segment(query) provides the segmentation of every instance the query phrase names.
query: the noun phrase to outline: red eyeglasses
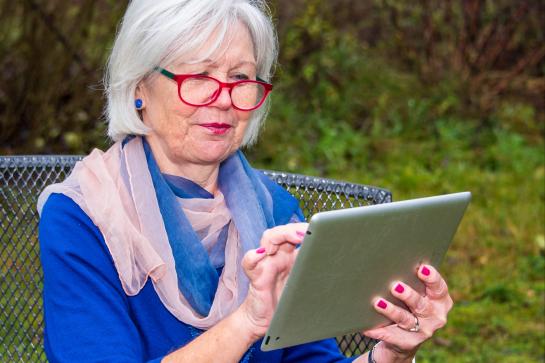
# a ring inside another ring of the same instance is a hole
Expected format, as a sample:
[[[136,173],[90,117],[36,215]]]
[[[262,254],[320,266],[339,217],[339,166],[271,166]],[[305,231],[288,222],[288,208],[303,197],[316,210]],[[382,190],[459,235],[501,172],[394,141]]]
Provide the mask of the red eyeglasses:
[[[156,67],[155,70],[178,83],[178,94],[181,101],[192,106],[206,106],[216,101],[224,88],[228,88],[232,104],[235,109],[243,111],[250,111],[259,108],[263,103],[274,86],[261,80],[242,80],[228,83],[222,82],[212,77],[204,75],[182,74],[174,74],[160,67]]]

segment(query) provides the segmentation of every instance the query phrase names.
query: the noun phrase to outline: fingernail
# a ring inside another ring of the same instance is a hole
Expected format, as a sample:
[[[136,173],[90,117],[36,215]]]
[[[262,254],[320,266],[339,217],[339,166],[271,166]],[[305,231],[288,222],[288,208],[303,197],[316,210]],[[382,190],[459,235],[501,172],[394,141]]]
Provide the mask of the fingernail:
[[[377,306],[382,309],[386,309],[387,305],[387,303],[383,300],[382,299],[378,301]]]
[[[297,231],[296,230],[296,234],[300,237],[304,237],[305,236],[305,232]]]
[[[429,276],[431,272],[426,266],[422,266],[424,267],[421,270],[422,274],[426,276]]]
[[[398,283],[396,287],[395,286],[395,291],[399,293],[403,293],[405,289],[404,288],[401,284]]]
[[[259,248],[256,250],[256,253],[261,254],[265,252],[267,250],[263,247]]]

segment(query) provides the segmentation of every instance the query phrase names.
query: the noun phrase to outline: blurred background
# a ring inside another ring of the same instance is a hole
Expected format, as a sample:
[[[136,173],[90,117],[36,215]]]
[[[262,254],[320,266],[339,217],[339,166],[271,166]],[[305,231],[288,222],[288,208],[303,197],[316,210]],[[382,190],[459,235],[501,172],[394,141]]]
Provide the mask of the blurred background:
[[[420,350],[418,362],[545,362],[545,10],[545,1],[469,0],[277,0],[271,2],[280,40],[280,58],[276,73],[271,112],[258,144],[245,152],[256,167],[322,176],[389,188],[397,200],[468,190],[475,196],[441,269],[448,281],[456,303],[447,326]],[[0,154],[86,154],[95,147],[106,149],[110,143],[105,134],[101,78],[117,25],[128,2],[111,0],[0,0]]]

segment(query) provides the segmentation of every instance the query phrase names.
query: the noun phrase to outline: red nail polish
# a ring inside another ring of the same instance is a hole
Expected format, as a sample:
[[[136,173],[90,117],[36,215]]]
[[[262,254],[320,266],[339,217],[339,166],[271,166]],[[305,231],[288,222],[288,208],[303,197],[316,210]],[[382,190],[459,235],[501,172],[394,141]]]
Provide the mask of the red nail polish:
[[[263,247],[259,248],[256,250],[256,253],[261,254],[265,252],[267,250]]]
[[[387,303],[383,300],[381,298],[377,304],[378,307],[382,309],[386,309],[387,305]]]
[[[430,275],[431,271],[425,266],[424,266],[421,271],[423,275],[428,276]]]
[[[296,230],[296,234],[300,237],[304,237],[305,236],[305,232],[297,231]]]
[[[399,293],[403,293],[405,289],[404,288],[401,284],[398,283],[396,287],[395,286],[395,291]]]

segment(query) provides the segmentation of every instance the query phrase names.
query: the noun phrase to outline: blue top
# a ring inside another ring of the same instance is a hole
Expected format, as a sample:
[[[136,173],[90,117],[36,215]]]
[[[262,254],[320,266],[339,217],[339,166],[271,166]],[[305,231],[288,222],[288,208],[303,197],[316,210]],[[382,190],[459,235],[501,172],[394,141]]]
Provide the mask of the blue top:
[[[44,206],[39,226],[42,265],[44,272],[44,289],[43,294],[45,327],[44,342],[46,354],[50,362],[160,362],[165,355],[183,346],[199,335],[201,331],[178,320],[163,305],[149,280],[136,296],[127,296],[123,290],[111,256],[100,231],[74,201],[65,195],[52,194]],[[261,341],[256,342],[240,361],[245,363],[256,362],[284,363],[293,362],[351,362],[354,358],[345,358],[339,351],[334,338],[322,341],[264,353],[259,349]],[[264,176],[263,181],[271,191],[275,206],[285,206],[282,193],[272,181]],[[277,214],[284,208],[274,208]]]

